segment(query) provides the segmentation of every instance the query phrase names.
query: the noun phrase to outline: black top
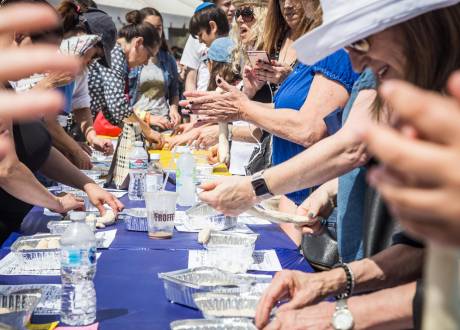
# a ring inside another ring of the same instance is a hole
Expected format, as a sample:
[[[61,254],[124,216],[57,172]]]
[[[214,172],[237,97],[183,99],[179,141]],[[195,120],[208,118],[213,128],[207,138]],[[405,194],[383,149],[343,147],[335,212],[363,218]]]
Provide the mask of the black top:
[[[33,172],[35,172],[41,168],[49,156],[51,148],[51,138],[44,125],[40,122],[30,122],[32,123],[16,124],[13,125],[13,133],[16,151],[19,160]],[[16,198],[0,188],[0,242],[2,242],[14,231],[19,230],[22,220],[33,206]]]

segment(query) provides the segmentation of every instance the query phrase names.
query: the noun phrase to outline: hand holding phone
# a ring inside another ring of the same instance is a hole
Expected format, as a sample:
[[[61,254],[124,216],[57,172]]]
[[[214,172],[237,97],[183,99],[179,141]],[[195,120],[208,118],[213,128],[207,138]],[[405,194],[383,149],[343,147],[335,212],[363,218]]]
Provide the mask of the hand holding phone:
[[[247,54],[252,68],[255,68],[258,62],[261,62],[270,63],[270,60],[268,54],[264,51],[247,51]]]

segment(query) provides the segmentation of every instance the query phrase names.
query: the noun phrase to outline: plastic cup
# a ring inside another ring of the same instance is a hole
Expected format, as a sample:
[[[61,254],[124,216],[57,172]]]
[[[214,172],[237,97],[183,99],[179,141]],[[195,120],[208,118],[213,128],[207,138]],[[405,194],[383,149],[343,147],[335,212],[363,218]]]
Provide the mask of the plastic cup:
[[[153,239],[168,239],[173,236],[176,205],[178,196],[177,192],[161,191],[155,192],[146,192],[144,195],[147,211],[148,229],[148,236]]]

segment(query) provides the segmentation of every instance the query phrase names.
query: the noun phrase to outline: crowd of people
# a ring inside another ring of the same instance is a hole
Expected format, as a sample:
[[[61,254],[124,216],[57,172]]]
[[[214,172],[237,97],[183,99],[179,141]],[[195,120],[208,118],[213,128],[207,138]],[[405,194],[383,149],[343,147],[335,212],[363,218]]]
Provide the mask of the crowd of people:
[[[460,246],[460,208],[454,198],[460,193],[457,164],[460,157],[460,68],[460,3],[454,0],[356,0],[217,0],[200,3],[190,21],[188,39],[178,62],[178,48],[172,53],[165,36],[161,12],[150,7],[128,12],[125,25],[117,30],[111,18],[90,0],[62,0],[55,9],[45,0],[1,0],[0,5],[0,79],[3,87],[0,96],[0,242],[19,229],[22,221],[34,204],[61,213],[83,207],[83,201],[69,193],[58,198],[45,188],[49,179],[84,191],[102,214],[106,203],[117,213],[125,206],[81,171],[91,168],[91,149],[106,154],[115,153],[112,143],[100,135],[140,135],[151,147],[172,149],[183,144],[210,151],[210,163],[226,163],[233,176],[204,184],[199,199],[225,214],[238,215],[265,199],[279,196],[279,212],[306,216],[310,221],[301,225],[284,224],[280,226],[317,271],[313,274],[286,270],[278,272],[259,302],[255,322],[259,329],[457,329],[460,321],[460,253],[453,251]],[[437,264],[434,258],[444,254],[454,255],[443,264]],[[231,144],[229,150],[222,148],[222,137]],[[275,317],[271,318],[271,310],[281,302]],[[124,163],[120,152],[113,160]]]

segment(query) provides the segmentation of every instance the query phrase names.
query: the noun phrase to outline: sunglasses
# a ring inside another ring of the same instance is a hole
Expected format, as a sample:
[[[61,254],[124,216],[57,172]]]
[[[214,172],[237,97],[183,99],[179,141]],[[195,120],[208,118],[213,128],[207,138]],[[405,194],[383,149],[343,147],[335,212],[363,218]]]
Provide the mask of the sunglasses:
[[[365,53],[369,52],[371,46],[369,41],[370,40],[366,38],[357,41],[347,46],[349,48],[360,53]]]
[[[241,16],[244,22],[247,23],[252,22],[254,19],[254,11],[252,7],[245,7],[241,8],[240,10],[240,8],[235,11],[235,17],[237,20],[239,16]]]

